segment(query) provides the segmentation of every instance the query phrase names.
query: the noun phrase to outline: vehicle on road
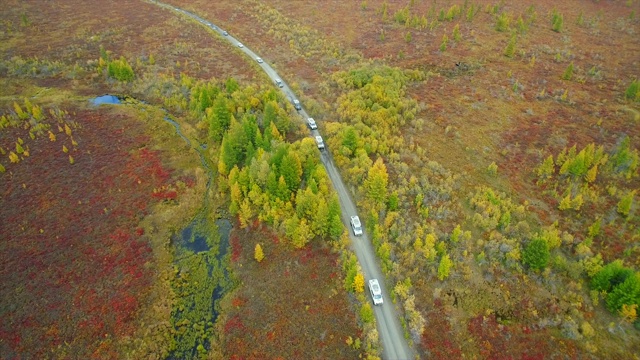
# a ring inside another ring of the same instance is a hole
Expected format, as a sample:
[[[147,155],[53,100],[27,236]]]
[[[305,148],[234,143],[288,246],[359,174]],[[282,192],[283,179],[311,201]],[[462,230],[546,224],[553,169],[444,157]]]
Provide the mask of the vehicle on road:
[[[360,236],[363,234],[362,227],[360,220],[358,216],[351,216],[350,223],[353,230],[355,236]]]
[[[307,123],[310,129],[313,130],[317,129],[317,125],[314,119],[312,118],[308,118],[307,121]]]
[[[258,63],[263,63],[263,60],[259,57],[257,57],[256,60]]]
[[[321,136],[315,136],[316,144],[317,142],[317,147],[321,150],[323,150],[325,147],[323,140]]]
[[[224,31],[222,32],[223,36],[228,36],[228,32],[226,31]]]
[[[296,99],[293,99],[293,104],[295,109],[299,111],[299,110],[303,109],[301,107],[300,101]]]
[[[245,46],[241,43],[239,43],[236,45],[240,48],[243,48]]]
[[[282,88],[284,84],[283,84],[282,80],[279,79],[275,79],[275,84],[280,88]]]
[[[383,303],[383,299],[381,289],[377,279],[373,279],[369,280],[369,287],[372,298],[374,305],[382,305]]]

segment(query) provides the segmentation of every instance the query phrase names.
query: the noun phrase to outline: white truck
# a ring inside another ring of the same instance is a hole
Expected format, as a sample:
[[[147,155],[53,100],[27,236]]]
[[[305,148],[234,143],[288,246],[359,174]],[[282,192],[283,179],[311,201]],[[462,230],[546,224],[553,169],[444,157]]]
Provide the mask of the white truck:
[[[353,230],[355,236],[360,236],[363,234],[362,227],[360,220],[358,216],[351,216],[350,223]]]
[[[315,136],[315,139],[317,146],[320,150],[323,150],[325,147],[323,140],[321,136]]]
[[[317,125],[314,119],[312,118],[307,118],[307,123],[310,129],[313,130],[317,129]]]
[[[381,289],[377,279],[373,279],[369,280],[369,287],[372,298],[374,305],[382,305],[383,303],[383,299]]]

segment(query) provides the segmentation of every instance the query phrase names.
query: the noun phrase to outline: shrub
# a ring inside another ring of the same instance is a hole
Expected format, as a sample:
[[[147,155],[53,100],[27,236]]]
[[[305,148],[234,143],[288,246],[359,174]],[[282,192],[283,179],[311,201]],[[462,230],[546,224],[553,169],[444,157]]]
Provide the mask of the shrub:
[[[554,10],[552,14],[552,29],[554,32],[558,32],[558,33],[562,31],[563,23],[563,16],[555,10]]]
[[[515,52],[516,39],[516,35],[514,34],[509,41],[509,42],[506,48],[505,47],[504,55],[507,57],[511,58],[514,56]]]
[[[261,262],[264,258],[264,253],[262,248],[260,244],[256,244],[254,252],[254,257],[257,262]]]
[[[358,272],[354,279],[353,283],[353,287],[356,293],[363,293],[364,291],[364,283],[365,283],[363,274],[359,272]]]
[[[128,82],[133,80],[135,76],[132,68],[124,57],[120,57],[120,59],[109,62],[108,67],[108,76],[117,80],[120,81]]]
[[[606,305],[607,309],[614,313],[618,312],[622,309],[623,305],[640,305],[640,274],[636,273],[632,273],[620,284],[614,288],[606,297]]]
[[[362,306],[360,310],[360,317],[362,321],[366,324],[373,323],[374,319],[374,313],[371,305],[367,302],[362,305]]]
[[[459,23],[458,25],[457,23],[453,30],[453,37],[454,41],[458,42],[461,40],[461,36],[459,27]]]
[[[547,265],[549,260],[550,254],[549,246],[545,240],[538,238],[536,238],[529,243],[524,250],[522,255],[522,259],[523,263],[527,265],[531,268],[538,271],[544,269]]]
[[[629,277],[633,275],[633,270],[630,269],[623,266],[622,260],[617,260],[608,264],[600,269],[591,280],[591,288],[599,291],[609,293],[616,287],[625,281]]]
[[[406,23],[410,16],[408,6],[397,11],[394,15],[394,19],[396,22],[404,25]]]
[[[509,26],[510,20],[507,14],[503,12],[498,17],[497,15],[496,20],[495,29],[500,32],[506,32],[509,28]]]
[[[447,47],[448,41],[449,40],[446,34],[444,36],[443,34],[442,42],[440,46],[440,51],[442,52],[446,51]]]
[[[636,80],[633,80],[625,92],[625,97],[628,99],[636,101],[640,101],[640,81]]]
[[[622,197],[618,204],[617,209],[618,213],[626,217],[628,217],[631,209],[631,207],[635,193],[635,189],[634,191],[630,191],[625,195]]]
[[[611,165],[615,171],[624,175],[628,179],[635,175],[635,173],[640,162],[640,156],[637,149],[632,149],[629,136],[625,136],[618,147],[615,152],[611,157]]]
[[[440,263],[438,267],[438,279],[442,281],[448,277],[450,273],[450,270],[453,264],[448,254],[444,254],[441,259]]]
[[[569,64],[562,76],[562,79],[565,80],[570,80],[572,79],[574,67],[573,62]]]

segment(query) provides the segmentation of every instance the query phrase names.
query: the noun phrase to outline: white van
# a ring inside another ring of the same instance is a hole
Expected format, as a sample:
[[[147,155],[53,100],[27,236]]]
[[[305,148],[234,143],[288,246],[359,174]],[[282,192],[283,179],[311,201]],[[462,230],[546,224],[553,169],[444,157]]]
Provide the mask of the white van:
[[[317,125],[314,119],[312,118],[308,118],[307,121],[308,125],[311,130],[313,130],[317,129]]]
[[[353,230],[355,236],[361,236],[363,233],[361,224],[360,220],[358,216],[351,216],[351,218],[350,223]]]
[[[317,142],[317,147],[321,150],[325,148],[325,146],[323,140],[321,136],[315,136],[316,144]]]
[[[372,279],[370,280],[369,281],[369,287],[372,298],[374,305],[382,305],[383,303],[383,299],[381,289],[380,287],[377,279]]]

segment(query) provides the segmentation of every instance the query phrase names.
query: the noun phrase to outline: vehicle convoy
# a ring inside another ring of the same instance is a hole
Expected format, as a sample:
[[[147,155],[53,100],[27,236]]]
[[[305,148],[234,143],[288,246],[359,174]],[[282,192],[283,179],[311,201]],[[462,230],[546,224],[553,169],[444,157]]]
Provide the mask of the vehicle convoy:
[[[383,299],[381,289],[377,279],[373,279],[369,280],[369,287],[372,298],[374,305],[382,305],[383,303]]]
[[[358,216],[351,216],[350,223],[353,230],[355,236],[361,236],[363,233],[361,224],[360,220]]]
[[[315,136],[316,144],[317,142],[317,147],[321,150],[323,150],[325,147],[323,140],[321,136]]]

